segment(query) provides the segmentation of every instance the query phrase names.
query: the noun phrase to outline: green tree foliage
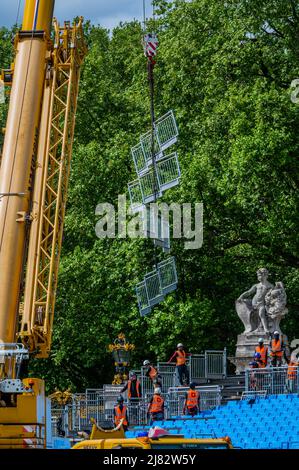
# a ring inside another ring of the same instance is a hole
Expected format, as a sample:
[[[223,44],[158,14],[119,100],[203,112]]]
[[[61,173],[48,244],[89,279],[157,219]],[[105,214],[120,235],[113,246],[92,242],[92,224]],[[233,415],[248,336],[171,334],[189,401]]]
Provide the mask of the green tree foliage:
[[[179,125],[180,135],[178,150],[182,173],[181,186],[168,192],[167,201],[204,203],[204,242],[201,250],[184,250],[183,241],[174,241],[172,251],[177,260],[179,287],[146,318],[140,318],[133,287],[151,267],[153,260],[153,246],[145,240],[97,239],[94,229],[96,223],[95,208],[99,202],[117,203],[117,196],[126,192],[127,182],[135,178],[130,148],[149,126],[149,101],[146,73],[146,64],[141,45],[141,26],[136,22],[121,24],[110,35],[101,27],[85,25],[89,51],[82,71],[74,150],[57,299],[52,352],[48,360],[31,362],[31,373],[44,375],[50,387],[81,389],[110,381],[113,374],[113,363],[106,346],[123,330],[136,347],[133,359],[136,368],[144,358],[167,360],[178,340],[184,342],[191,352],[227,347],[233,355],[237,334],[243,330],[234,308],[234,302],[240,293],[256,281],[255,270],[263,265],[269,268],[272,280],[283,280],[288,294],[289,314],[282,326],[291,339],[299,335],[298,248],[298,196],[299,106],[290,101],[290,83],[299,76],[299,8],[296,0],[240,1],[194,0],[190,2],[156,0],[158,18],[154,26],[159,32],[159,54],[155,75],[157,116],[173,108]],[[1,45],[8,42],[1,36]]]

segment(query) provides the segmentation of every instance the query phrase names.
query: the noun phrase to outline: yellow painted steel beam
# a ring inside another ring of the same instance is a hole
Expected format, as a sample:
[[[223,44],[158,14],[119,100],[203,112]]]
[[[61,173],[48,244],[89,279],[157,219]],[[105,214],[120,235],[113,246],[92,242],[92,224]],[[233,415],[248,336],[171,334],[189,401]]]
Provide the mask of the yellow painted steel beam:
[[[73,141],[80,72],[80,67],[86,51],[83,35],[82,24],[81,20],[76,24],[71,25],[67,22],[61,27],[54,21],[55,38],[52,59],[53,64],[50,83],[50,87],[45,89],[40,132],[40,140],[35,177],[35,185],[33,197],[33,206],[26,275],[24,303],[20,332],[23,341],[37,357],[47,357],[50,349],[57,287],[59,261],[61,249],[62,237]]]
[[[49,36],[52,20],[55,0],[27,0],[25,6],[22,27],[23,30],[27,31],[31,31],[44,30]]]
[[[14,342],[16,338],[16,327],[21,291],[21,285],[26,256],[26,236],[28,232],[28,220],[33,180],[32,178],[35,161],[39,130],[42,99],[46,68],[46,56],[48,44],[46,37],[51,22],[54,0],[26,0],[23,29],[35,30],[44,28],[45,34],[37,37],[32,33],[18,36],[14,74],[3,149],[0,176],[0,194],[6,194],[1,199],[0,208],[0,340],[6,343]]]

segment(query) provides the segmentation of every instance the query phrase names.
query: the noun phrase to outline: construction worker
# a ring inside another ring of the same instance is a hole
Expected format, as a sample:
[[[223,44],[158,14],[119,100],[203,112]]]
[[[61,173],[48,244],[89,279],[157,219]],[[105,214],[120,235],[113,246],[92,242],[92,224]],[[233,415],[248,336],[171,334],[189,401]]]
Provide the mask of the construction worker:
[[[284,348],[282,340],[280,340],[280,336],[278,331],[275,331],[272,339],[270,345],[270,349],[271,365],[274,367],[281,367],[282,363],[282,359],[284,354]]]
[[[136,374],[134,372],[130,372],[129,375],[129,379],[125,385],[122,389],[120,393],[124,393],[127,389],[128,391],[127,395],[129,400],[134,399],[132,400],[140,399],[141,397],[141,386],[140,382],[137,378]]]
[[[254,370],[259,368],[259,366],[256,360],[249,362],[249,367],[251,370],[250,375],[249,373],[250,385],[250,390],[253,391],[258,390],[258,387],[256,375],[254,371]]]
[[[172,362],[175,357],[176,361],[176,370],[179,382],[181,386],[190,384],[189,383],[189,371],[186,362],[188,354],[186,353],[184,349],[184,345],[182,343],[178,343],[176,351],[173,354],[169,360],[168,363]]]
[[[125,432],[128,428],[129,424],[127,412],[127,408],[124,404],[124,398],[120,395],[117,399],[117,403],[118,403],[114,408],[114,421],[115,427],[119,425],[122,421],[122,425]]]
[[[152,382],[152,383],[155,387],[156,385],[160,387],[162,386],[162,379],[160,375],[158,374],[158,370],[151,364],[149,360],[146,360],[143,362],[143,366],[146,367],[147,370],[145,376],[149,378]]]
[[[164,400],[162,396],[161,395],[161,389],[162,388],[158,387],[154,389],[154,393],[149,403],[148,408],[148,413],[151,417],[151,422],[162,420],[164,420]]]
[[[262,368],[266,367],[264,365],[263,359],[262,361],[261,354],[258,352],[257,351],[254,355],[254,363],[255,361],[258,367],[258,368]]]
[[[184,415],[187,411],[187,415],[189,415],[193,416],[198,414],[200,410],[200,394],[196,389],[195,391],[196,383],[192,382],[188,391],[186,394],[186,396],[183,409],[183,413]]]
[[[131,424],[138,424],[138,413],[140,409],[141,390],[141,386],[140,382],[137,378],[136,374],[133,372],[129,372],[129,379],[123,388],[122,387],[121,394],[127,390],[127,394],[130,406],[130,418]]]
[[[263,338],[259,338],[258,342],[258,346],[255,349],[255,353],[259,353],[260,355],[260,367],[265,367],[267,366],[268,358],[268,347],[265,346]]]
[[[291,393],[297,392],[296,391],[296,379],[298,375],[298,369],[299,363],[296,354],[292,353],[288,366],[287,377],[287,391]]]

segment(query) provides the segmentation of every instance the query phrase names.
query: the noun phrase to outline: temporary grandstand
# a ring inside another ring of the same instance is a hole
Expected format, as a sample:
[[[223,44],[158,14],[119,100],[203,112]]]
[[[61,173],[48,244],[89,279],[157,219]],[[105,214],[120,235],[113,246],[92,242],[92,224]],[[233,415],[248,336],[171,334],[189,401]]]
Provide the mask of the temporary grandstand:
[[[253,371],[248,369],[241,375],[228,375],[226,367],[226,350],[223,351],[206,351],[202,354],[189,358],[188,363],[191,378],[197,382],[197,389],[200,393],[200,414],[194,417],[183,415],[184,402],[188,386],[180,386],[176,383],[175,366],[170,364],[158,363],[157,367],[162,380],[162,393],[165,400],[165,421],[150,422],[147,412],[148,404],[153,392],[152,384],[145,375],[143,368],[136,373],[141,383],[142,399],[128,400],[124,392],[125,403],[128,407],[130,427],[126,434],[127,438],[137,437],[141,433],[147,432],[154,424],[175,435],[182,435],[186,438],[218,438],[229,437],[234,447],[244,449],[299,449],[299,371],[297,371],[292,384],[292,393],[290,393],[288,379],[288,367],[269,367]],[[89,389],[81,394],[73,394],[71,402],[63,406],[52,405],[52,428],[53,436],[64,436],[74,439],[80,430],[90,432],[92,419],[105,428],[113,428],[113,410],[123,385],[107,385],[100,389]]]
[[[169,420],[155,422],[155,426],[159,426],[173,434],[180,434],[187,438],[201,438],[212,437],[216,438],[230,436],[234,448],[249,449],[299,449],[299,394],[284,394],[280,395],[264,395],[238,401],[231,401],[224,405],[218,406],[211,410],[204,411],[194,418],[187,416],[178,416]],[[126,433],[127,437],[137,437],[141,432],[148,431],[151,426],[137,426]]]

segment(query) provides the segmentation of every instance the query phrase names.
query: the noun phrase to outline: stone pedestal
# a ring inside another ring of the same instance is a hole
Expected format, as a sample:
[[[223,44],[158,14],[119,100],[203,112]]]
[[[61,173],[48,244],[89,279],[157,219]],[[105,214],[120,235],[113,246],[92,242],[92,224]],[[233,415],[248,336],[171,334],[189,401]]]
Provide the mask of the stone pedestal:
[[[243,333],[243,334],[238,335],[236,352],[235,354],[235,358],[229,360],[236,366],[236,374],[240,374],[247,368],[249,364],[253,359],[254,354],[256,346],[258,346],[258,342],[259,338],[263,338],[265,347],[266,345],[270,351],[270,344],[271,338],[262,331],[255,331],[247,334]],[[284,344],[288,350],[288,340],[286,335],[282,335],[282,339]],[[268,361],[270,360],[268,357]]]

